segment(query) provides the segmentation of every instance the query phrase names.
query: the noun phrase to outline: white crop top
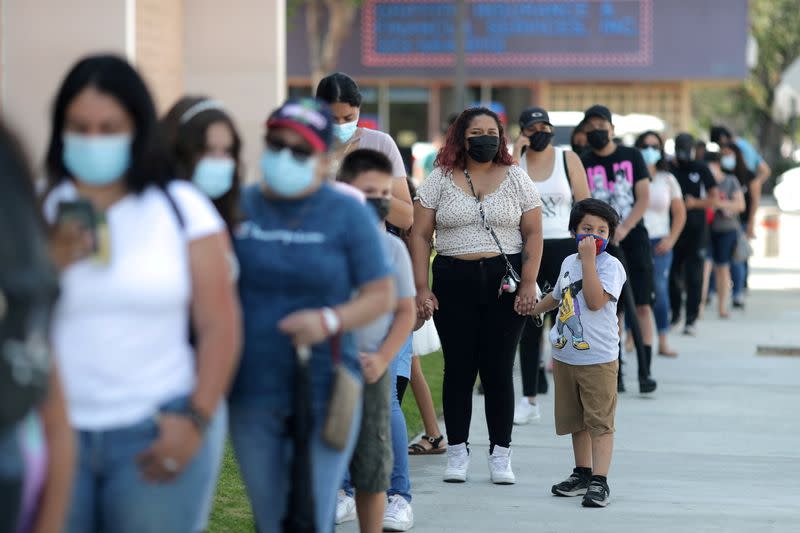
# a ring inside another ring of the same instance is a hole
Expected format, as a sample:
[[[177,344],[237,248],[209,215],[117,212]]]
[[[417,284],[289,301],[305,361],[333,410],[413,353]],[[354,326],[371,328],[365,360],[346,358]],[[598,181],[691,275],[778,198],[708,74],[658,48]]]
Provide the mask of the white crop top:
[[[533,181],[541,195],[542,207],[542,218],[543,240],[571,238],[569,228],[569,218],[573,203],[573,196],[565,165],[565,150],[555,146],[555,160],[551,175],[545,181]],[[523,155],[520,162],[521,167],[527,174],[527,158]]]
[[[499,253],[498,247],[488,231],[484,229],[474,196],[462,189],[453,182],[452,171],[437,167],[420,186],[417,192],[419,201],[423,207],[435,210],[435,249],[437,253],[446,256],[455,256],[476,253]],[[533,182],[521,168],[515,165],[509,167],[507,176],[497,189],[484,197],[483,204],[488,224],[493,228],[506,254],[516,254],[522,251],[523,242],[520,227],[522,214],[542,205],[539,193]]]

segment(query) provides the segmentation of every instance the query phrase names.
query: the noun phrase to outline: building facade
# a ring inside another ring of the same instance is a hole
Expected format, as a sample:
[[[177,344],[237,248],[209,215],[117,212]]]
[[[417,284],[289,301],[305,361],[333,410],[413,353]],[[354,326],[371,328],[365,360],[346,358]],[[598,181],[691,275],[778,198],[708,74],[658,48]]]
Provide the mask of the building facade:
[[[135,64],[148,82],[161,114],[184,94],[202,94],[218,99],[230,110],[243,135],[247,168],[256,169],[266,114],[285,98],[286,86],[285,70],[286,18],[285,0],[23,0],[3,0],[0,4],[0,104],[4,121],[19,134],[36,162],[42,161],[49,131],[50,107],[59,83],[72,64],[87,54],[106,52],[122,55]]]
[[[467,102],[499,103],[509,115],[512,134],[517,113],[531,104],[541,105],[552,111],[580,111],[596,103],[604,103],[618,114],[644,113],[661,117],[672,131],[688,128],[691,118],[691,92],[694,87],[740,83],[747,75],[748,0],[466,0],[465,59],[469,87]],[[338,69],[353,76],[365,91],[364,113],[378,119],[379,125],[397,138],[422,141],[433,138],[454,108],[456,6],[454,0],[363,0],[355,27],[342,47]],[[292,94],[310,94],[308,49],[302,9],[290,22],[287,51],[288,82]]]

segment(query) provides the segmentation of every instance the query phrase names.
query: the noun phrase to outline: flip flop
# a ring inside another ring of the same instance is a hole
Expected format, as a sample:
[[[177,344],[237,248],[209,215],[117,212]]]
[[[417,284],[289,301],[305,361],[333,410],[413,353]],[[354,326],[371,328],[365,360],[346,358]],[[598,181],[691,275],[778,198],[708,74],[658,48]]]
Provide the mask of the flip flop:
[[[444,435],[440,435],[437,439],[427,435],[423,435],[419,441],[427,441],[431,446],[431,448],[426,448],[418,442],[409,445],[408,450],[409,455],[437,455],[445,453],[447,448],[446,445],[441,445],[444,439]]]

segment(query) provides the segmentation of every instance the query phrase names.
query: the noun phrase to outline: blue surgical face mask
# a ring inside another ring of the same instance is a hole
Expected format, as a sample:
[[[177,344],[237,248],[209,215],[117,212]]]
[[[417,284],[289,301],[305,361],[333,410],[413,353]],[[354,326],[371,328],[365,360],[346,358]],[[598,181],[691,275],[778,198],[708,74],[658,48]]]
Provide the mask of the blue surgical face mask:
[[[727,171],[734,171],[736,168],[736,156],[730,154],[728,155],[721,156],[720,160],[720,164],[721,168]]]
[[[287,197],[293,197],[310,187],[314,181],[317,158],[309,157],[304,160],[299,160],[292,155],[291,151],[287,148],[277,151],[267,148],[261,158],[262,177],[269,189],[280,196]]]
[[[63,138],[63,146],[62,161],[72,177],[87,185],[94,186],[101,186],[113,183],[121,179],[130,167],[132,138],[131,134],[101,135],[85,135],[74,133],[64,133]]]
[[[640,150],[645,162],[648,166],[657,164],[661,159],[661,151],[653,147],[647,147]]]
[[[342,124],[337,124],[333,125],[333,132],[334,136],[338,139],[340,143],[346,143],[352,138],[356,131],[358,126],[358,118],[356,120],[348,123]]]
[[[234,179],[235,163],[231,158],[204,157],[196,164],[192,179],[193,183],[210,198],[215,200],[223,196],[232,188]]]

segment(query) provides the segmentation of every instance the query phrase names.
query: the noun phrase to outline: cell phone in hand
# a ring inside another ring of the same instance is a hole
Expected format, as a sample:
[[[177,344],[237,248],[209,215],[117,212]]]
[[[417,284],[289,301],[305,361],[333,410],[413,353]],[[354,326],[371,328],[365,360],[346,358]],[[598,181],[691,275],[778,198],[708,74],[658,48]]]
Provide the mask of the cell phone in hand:
[[[62,226],[70,224],[77,224],[82,231],[90,233],[92,237],[92,251],[97,252],[97,237],[96,239],[97,217],[94,209],[90,201],[79,199],[74,201],[65,201],[58,204],[58,209],[56,221],[56,226]]]
[[[108,264],[110,257],[110,247],[108,226],[104,215],[97,212],[89,201],[84,199],[61,202],[58,207],[56,225],[77,223],[81,230],[88,233],[91,238],[92,258],[99,263]]]

